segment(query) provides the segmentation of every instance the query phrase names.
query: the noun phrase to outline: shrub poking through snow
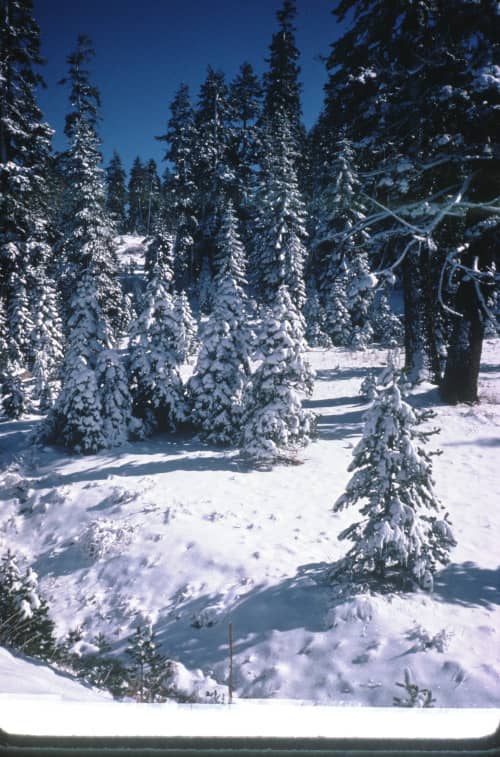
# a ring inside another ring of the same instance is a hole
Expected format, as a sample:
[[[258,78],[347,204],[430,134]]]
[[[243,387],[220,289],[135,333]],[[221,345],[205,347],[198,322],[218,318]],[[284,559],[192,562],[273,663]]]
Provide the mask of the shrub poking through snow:
[[[315,418],[312,413],[303,409],[300,394],[312,392],[313,374],[309,365],[304,359],[305,348],[303,319],[293,304],[286,286],[281,286],[273,306],[264,317],[258,337],[258,348],[263,359],[253,376],[247,395],[242,444],[242,454],[257,463],[271,464],[280,461],[292,460],[297,448],[307,444],[315,429]]]
[[[432,695],[432,690],[425,688],[421,688],[412,681],[410,671],[405,668],[404,679],[404,683],[398,682],[395,684],[405,689],[406,697],[393,697],[393,705],[400,707],[423,708],[428,708],[433,707],[435,700]]]
[[[360,513],[365,517],[340,533],[339,538],[353,541],[353,547],[332,571],[332,578],[348,577],[355,583],[373,580],[403,588],[432,588],[432,578],[438,564],[449,563],[449,551],[455,544],[448,517],[433,490],[431,454],[425,450],[424,444],[436,430],[424,431],[417,427],[434,416],[432,411],[417,411],[403,400],[397,372],[392,368],[383,372],[383,379],[376,388],[376,397],[366,415],[363,437],[354,450],[349,470],[354,472],[345,491],[334,505],[333,512],[338,512],[361,501]]]

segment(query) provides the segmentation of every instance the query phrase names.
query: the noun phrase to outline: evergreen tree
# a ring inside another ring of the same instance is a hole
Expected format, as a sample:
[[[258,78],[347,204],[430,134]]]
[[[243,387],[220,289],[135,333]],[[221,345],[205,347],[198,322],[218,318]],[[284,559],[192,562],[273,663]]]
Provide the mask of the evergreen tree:
[[[145,256],[145,272],[149,281],[160,273],[161,273],[164,283],[167,284],[169,289],[173,288],[174,278],[173,270],[174,262],[174,241],[171,232],[167,229],[163,219],[158,218],[155,223],[152,238],[147,246]]]
[[[39,28],[32,17],[32,0],[9,0],[0,6],[0,162],[0,297],[9,314],[9,331],[7,335],[11,353],[16,353],[14,358],[28,368],[29,356],[27,351],[30,320],[29,305],[32,299],[30,271],[32,249],[38,245],[47,247],[48,236],[47,215],[47,190],[46,177],[49,159],[52,131],[42,119],[42,114],[36,102],[36,89],[44,83],[38,71],[41,62]]]
[[[320,302],[318,293],[315,287],[309,287],[306,302],[304,309],[304,318],[306,326],[305,337],[308,345],[312,347],[323,347],[328,348],[332,346],[332,342],[326,331],[326,314]]]
[[[362,347],[371,339],[371,328],[367,318],[372,302],[374,281],[371,276],[366,247],[368,235],[363,223],[366,217],[366,209],[360,200],[361,184],[355,164],[354,150],[348,139],[340,139],[337,144],[335,157],[329,170],[331,177],[315,199],[314,210],[317,220],[312,246],[313,252],[310,263],[319,282],[321,298],[327,310],[333,312],[339,309],[338,296],[342,288],[346,294],[344,304],[348,311],[350,320],[350,341],[342,343]],[[338,300],[334,303],[327,302],[332,295]],[[330,319],[338,335],[338,329]]]
[[[287,286],[294,305],[300,309],[305,301],[304,271],[306,254],[305,242],[306,234],[305,224],[306,216],[304,204],[298,188],[297,177],[294,165],[295,154],[290,130],[286,121],[280,118],[266,133],[264,140],[266,156],[259,181],[259,186],[256,199],[257,208],[256,231],[252,253],[252,265],[257,291],[264,302],[272,302],[279,288],[283,285]]]
[[[0,297],[0,376],[3,376],[9,360],[9,351],[8,330],[6,313],[4,304],[2,299]]]
[[[102,403],[96,373],[100,353],[111,348],[112,340],[108,325],[100,307],[95,289],[95,272],[87,271],[78,283],[70,305],[71,316],[68,321],[68,340],[63,369],[61,390],[49,415],[45,425],[44,434],[49,441],[63,445],[80,453],[92,453],[108,446],[105,435]]]
[[[166,134],[158,138],[168,143],[168,147],[165,158],[173,164],[174,170],[170,185],[172,212],[174,220],[174,273],[178,288],[185,288],[190,284],[194,274],[194,253],[193,249],[198,221],[196,215],[197,202],[196,198],[197,192],[195,172],[195,150],[197,135],[194,112],[190,100],[188,86],[181,85],[170,107],[171,113]]]
[[[228,87],[223,72],[209,67],[206,78],[200,89],[199,101],[196,116],[197,137],[195,146],[197,199],[199,219],[199,230],[197,242],[198,250],[197,268],[200,270],[203,260],[207,259],[210,270],[212,268],[216,237],[220,226],[221,210],[227,198],[233,198],[235,193],[235,173],[231,164],[230,151],[233,137],[232,116]]]
[[[115,150],[106,170],[106,189],[107,209],[114,223],[117,234],[125,234],[127,218],[126,209],[127,201],[126,174],[120,156]]]
[[[193,316],[188,297],[183,289],[179,294],[174,295],[174,299],[175,313],[178,326],[177,351],[178,358],[180,363],[184,363],[188,358],[196,353],[198,348],[197,329],[197,323]]]
[[[277,120],[285,119],[289,123],[290,134],[295,155],[298,156],[304,144],[305,132],[301,121],[302,111],[300,99],[301,87],[299,80],[300,68],[297,61],[300,55],[296,45],[294,21],[297,12],[295,0],[284,0],[283,6],[276,14],[279,25],[279,30],[273,34],[268,62],[269,69],[264,76],[264,98],[262,114],[262,121],[264,129]]]
[[[241,285],[235,275],[241,245],[236,234],[224,236],[221,251],[222,263],[220,272],[215,278],[213,290],[213,308],[203,329],[200,351],[193,375],[188,382],[187,391],[191,422],[200,429],[204,439],[217,444],[230,444],[236,441],[240,434],[243,408],[243,398],[250,371],[249,359],[251,347],[251,335],[247,323],[247,300]]]
[[[147,287],[145,298],[145,306],[132,328],[130,344],[129,371],[134,413],[144,424],[144,433],[151,433],[157,430],[175,430],[178,423],[185,421],[184,390],[179,371],[179,335],[181,330],[174,298],[169,289],[173,272],[164,265],[157,267]]]
[[[145,216],[145,232],[148,237],[156,227],[156,223],[161,209],[162,194],[161,181],[158,175],[156,162],[151,158],[147,163],[144,168],[143,180],[144,184],[143,189]]]
[[[31,336],[31,350],[33,357],[34,398],[40,400],[40,406],[41,410],[47,410],[52,406],[59,389],[63,356],[64,338],[57,293],[53,281],[40,270],[36,292],[38,301],[38,306],[35,312],[34,326]]]
[[[19,367],[9,360],[2,375],[2,408],[8,418],[13,419],[17,419],[21,417],[26,410],[27,402],[26,390],[21,380]]]
[[[106,447],[114,447],[122,445],[129,439],[132,432],[140,433],[140,425],[132,416],[132,398],[129,390],[127,373],[118,353],[114,350],[101,350],[98,354],[95,373],[101,406],[101,413],[103,424],[103,431]]]
[[[238,73],[230,86],[230,102],[233,124],[231,152],[231,162],[235,175],[235,193],[234,200],[236,213],[240,221],[241,235],[245,245],[249,244],[252,233],[252,221],[254,212],[253,197],[255,190],[255,165],[258,159],[259,151],[259,130],[257,123],[261,110],[263,90],[261,84],[250,63],[244,62],[241,66]]]
[[[138,155],[134,161],[131,168],[128,186],[128,198],[129,202],[128,217],[128,232],[145,236],[146,228],[147,202],[144,191],[144,181],[145,169]]]
[[[43,659],[51,659],[55,651],[56,643],[54,635],[54,624],[49,615],[47,603],[40,594],[38,583],[37,574],[29,567],[23,575],[14,556],[9,550],[2,558],[0,562],[0,642],[2,646],[12,647],[26,654]]]
[[[239,235],[237,219],[232,201],[228,200],[221,215],[221,222],[219,231],[216,240],[216,246],[214,260],[214,265],[216,273],[221,271],[226,268],[233,277],[238,285],[242,287],[246,285],[246,257],[244,248]]]
[[[10,277],[10,296],[8,306],[8,314],[10,335],[11,353],[14,361],[20,366],[26,366],[31,363],[30,337],[34,326],[27,291],[27,285],[22,266],[19,273],[13,272]]]
[[[373,339],[383,347],[393,348],[402,343],[403,335],[403,325],[401,320],[393,311],[390,305],[388,295],[383,289],[375,299],[372,306],[372,311],[370,315],[370,321],[373,328]]]
[[[339,539],[349,539],[354,545],[331,574],[336,577],[347,576],[356,582],[387,581],[403,588],[430,587],[437,565],[449,562],[449,551],[455,544],[449,524],[448,517],[433,490],[431,454],[423,446],[433,432],[423,431],[417,427],[433,416],[432,412],[415,410],[403,399],[397,373],[389,369],[375,390],[377,395],[366,417],[363,437],[354,450],[349,470],[354,472],[345,492],[334,505],[335,513],[360,501],[363,520],[350,526],[339,535]]]
[[[242,439],[242,453],[257,463],[271,464],[275,462],[291,460],[297,448],[307,443],[314,431],[315,423],[313,414],[302,408],[300,393],[312,393],[313,375],[310,367],[303,357],[305,349],[303,320],[295,307],[285,286],[280,286],[273,305],[264,316],[257,338],[257,349],[262,362],[253,375],[246,395]]]
[[[89,82],[89,72],[85,67],[94,55],[90,40],[82,35],[78,40],[76,51],[68,57],[68,77],[62,82],[70,84],[70,101],[73,109],[66,117],[65,133],[70,144],[64,160],[64,169],[68,186],[63,247],[64,264],[61,275],[66,306],[71,314],[71,299],[78,280],[87,271],[98,271],[94,284],[102,311],[115,333],[119,332],[123,319],[123,295],[117,274],[118,266],[113,240],[113,226],[107,214],[104,180],[96,126],[99,114],[100,99],[98,90]]]
[[[464,250],[466,266],[470,261],[463,245],[465,230],[497,213],[488,202],[498,193],[494,117],[498,103],[498,92],[492,72],[498,49],[498,19],[495,3],[486,0],[476,3],[460,0],[452,2],[384,3],[374,0],[341,0],[334,11],[339,21],[352,18],[347,32],[333,44],[328,66],[330,71],[324,115],[324,130],[334,134],[345,129],[361,149],[360,160],[369,174],[368,192],[376,202],[377,240],[381,255],[403,260],[403,281],[405,305],[405,348],[407,373],[416,379],[430,375],[437,384],[441,379],[447,313],[440,308],[442,273],[447,257],[457,248]],[[459,335],[460,329],[453,330],[453,365],[462,364],[468,379],[467,396],[477,396],[477,359],[474,370],[468,371],[468,354],[481,354],[482,330],[473,326]],[[475,286],[469,286],[469,274],[462,268],[465,281],[455,292],[470,324],[481,322],[482,305]],[[487,242],[475,264],[477,284],[487,275],[492,263],[491,245]],[[454,383],[465,385],[458,370]],[[465,350],[459,344],[464,338],[468,341]]]
[[[172,675],[172,663],[165,656],[161,654],[153,631],[150,626],[143,625],[138,627],[130,639],[129,645],[126,650],[126,654],[131,658],[131,664],[128,670],[130,682],[130,692],[138,702],[164,702],[170,693],[169,685],[169,679]]]

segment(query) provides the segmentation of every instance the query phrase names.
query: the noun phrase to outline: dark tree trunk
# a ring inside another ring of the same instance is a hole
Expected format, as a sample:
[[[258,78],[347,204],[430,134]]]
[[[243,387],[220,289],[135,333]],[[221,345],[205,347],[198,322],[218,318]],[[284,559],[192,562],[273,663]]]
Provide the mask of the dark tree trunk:
[[[407,255],[403,263],[404,324],[405,332],[404,342],[405,346],[405,370],[411,382],[424,378],[425,368],[425,323],[422,281],[419,254],[415,253]]]
[[[427,244],[420,253],[420,267],[423,305],[424,337],[424,345],[431,381],[436,384],[440,384],[442,379],[443,366],[443,343],[442,330],[443,326],[441,310],[438,299],[439,273],[440,263],[437,250],[431,250]]]
[[[451,404],[462,402],[474,403],[478,401],[478,382],[484,330],[484,324],[473,280],[461,281],[457,294],[455,307],[462,317],[456,317],[448,351],[445,373],[440,389],[441,396],[444,401]]]
[[[471,227],[469,237],[471,239],[464,264],[476,271],[471,274],[463,274],[457,290],[454,308],[461,316],[456,318],[450,341],[444,377],[440,389],[442,399],[447,403],[470,402],[478,402],[478,384],[482,347],[487,317],[485,304],[494,287],[494,272],[497,267],[496,257],[500,238],[500,224],[491,219],[486,215],[486,219]],[[471,218],[477,219],[477,214]]]

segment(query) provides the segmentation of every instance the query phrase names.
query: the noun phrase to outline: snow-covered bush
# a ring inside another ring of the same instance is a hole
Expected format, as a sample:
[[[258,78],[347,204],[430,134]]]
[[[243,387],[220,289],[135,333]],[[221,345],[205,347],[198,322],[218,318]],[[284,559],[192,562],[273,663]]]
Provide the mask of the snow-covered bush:
[[[384,375],[371,408],[366,415],[363,437],[354,450],[349,470],[354,473],[343,493],[333,507],[335,513],[360,501],[363,520],[352,525],[340,533],[339,540],[348,539],[354,544],[346,556],[332,570],[332,578],[349,578],[355,583],[376,581],[410,589],[417,587],[432,588],[432,577],[438,565],[449,563],[449,551],[455,544],[448,517],[433,490],[431,453],[423,445],[434,431],[422,431],[418,427],[433,416],[433,412],[416,410],[403,400],[397,373],[389,368]]]
[[[17,419],[21,417],[26,410],[27,399],[25,390],[19,374],[19,371],[12,363],[8,362],[6,371],[2,377],[1,386],[1,401],[3,409],[8,418]]]
[[[54,633],[54,625],[49,616],[47,603],[40,594],[37,574],[29,567],[23,574],[18,565],[18,561],[9,550],[2,558],[0,562],[0,645],[15,648],[29,655],[45,659],[49,658],[53,655],[56,644]]]
[[[113,521],[108,519],[100,519],[93,521],[85,527],[78,539],[78,543],[82,551],[88,556],[93,559],[98,559],[109,553],[115,547],[122,548],[131,542],[133,530],[130,528],[119,526]]]
[[[257,338],[257,346],[262,362],[253,375],[246,397],[242,446],[242,454],[257,463],[271,464],[280,460],[291,460],[298,447],[307,444],[314,432],[315,416],[302,408],[301,394],[310,394],[313,386],[313,372],[304,358],[305,347],[303,319],[294,306],[286,287],[281,286],[275,299],[275,303],[264,316]]]

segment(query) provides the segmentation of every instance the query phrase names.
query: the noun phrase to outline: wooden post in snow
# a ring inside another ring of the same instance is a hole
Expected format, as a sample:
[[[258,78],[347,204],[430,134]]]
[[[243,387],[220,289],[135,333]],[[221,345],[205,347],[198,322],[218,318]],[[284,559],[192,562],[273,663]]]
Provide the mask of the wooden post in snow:
[[[232,704],[233,692],[233,626],[231,621],[229,624],[229,666],[228,689],[228,704]]]

